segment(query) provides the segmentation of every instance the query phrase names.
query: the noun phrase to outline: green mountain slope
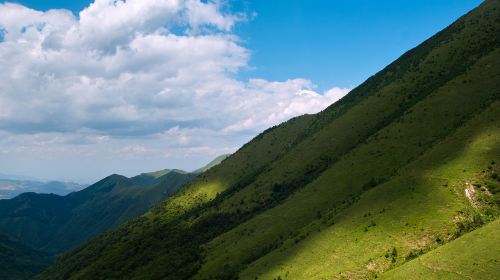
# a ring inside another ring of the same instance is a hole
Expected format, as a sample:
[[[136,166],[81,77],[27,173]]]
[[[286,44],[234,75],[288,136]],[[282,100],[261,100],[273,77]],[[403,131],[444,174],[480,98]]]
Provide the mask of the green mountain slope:
[[[195,175],[182,172],[169,170],[148,174],[144,174],[131,178],[118,175],[112,175],[94,184],[83,190],[64,196],[45,194],[25,193],[13,199],[0,201],[0,227],[3,232],[34,248],[54,253],[59,253],[77,246],[111,228],[143,214],[153,206],[175,191],[181,186],[193,179]]]
[[[230,156],[230,154],[224,154],[217,157],[206,165],[205,166],[194,171],[192,172],[195,173],[202,173],[215,166],[219,164],[224,160]]]
[[[265,279],[288,275],[290,279],[329,278],[334,275],[340,278],[368,278],[400,264],[457,236],[496,217],[499,213],[495,200],[499,197],[480,196],[479,192],[473,199],[481,200],[480,208],[474,209],[463,193],[469,184],[483,184],[482,170],[498,169],[498,165],[491,165],[491,157],[498,158],[500,154],[498,143],[500,128],[492,119],[499,116],[500,102],[495,102],[493,106],[469,122],[452,135],[433,147],[416,160],[398,171],[398,175],[375,187],[351,198],[343,203],[350,204],[345,210],[338,210],[338,204],[330,204],[335,196],[335,190],[327,190],[328,185],[323,184],[338,176],[325,173],[311,189],[295,195],[288,201],[263,217],[258,217],[252,221],[261,224],[271,219],[278,220],[276,227],[286,228],[288,219],[296,224],[315,214],[307,209],[321,207],[320,202],[325,205],[315,221],[290,234],[283,240],[276,239],[281,249],[272,252],[246,267],[240,278],[248,279],[258,275]],[[240,238],[237,243],[230,239],[240,232],[236,231],[212,242],[210,250],[217,255],[217,250],[230,247],[239,253],[255,243],[246,243],[246,237]],[[313,201],[314,205],[296,206],[299,201]],[[255,225],[249,224],[237,230],[243,232]],[[217,267],[217,263],[207,262],[206,267]],[[287,212],[286,220],[277,218]],[[491,190],[499,184],[493,180]],[[391,257],[395,247],[397,254]],[[327,208],[328,204],[333,205],[331,209]],[[273,232],[264,232],[268,236]],[[318,194],[326,198],[321,199]]]
[[[482,5],[403,56],[321,113],[299,117],[266,131],[143,216],[99,237],[60,258],[56,264],[40,275],[40,279],[111,279],[115,278],[148,279],[293,279],[370,278],[395,268],[497,218],[499,214],[498,204],[500,141],[500,2],[486,0]]]
[[[14,241],[3,235],[0,235],[0,279],[10,280],[19,279],[29,279],[49,265],[51,261],[51,257],[47,254],[33,250],[19,243]]]
[[[382,279],[488,279],[494,279],[498,277],[499,267],[500,245],[500,219],[493,222],[475,231],[467,234],[425,255],[383,275]]]

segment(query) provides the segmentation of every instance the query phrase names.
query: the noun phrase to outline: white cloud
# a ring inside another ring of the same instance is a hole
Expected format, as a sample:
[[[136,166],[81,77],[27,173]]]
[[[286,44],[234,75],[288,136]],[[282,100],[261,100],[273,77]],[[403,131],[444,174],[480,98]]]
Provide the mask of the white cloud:
[[[9,134],[0,144],[5,145],[10,141],[10,149],[3,149],[3,153],[17,149],[64,149],[65,145],[81,145],[81,154],[86,154],[97,145],[119,145],[118,150],[137,154],[164,149],[179,149],[179,154],[191,149],[187,154],[233,148],[265,128],[301,114],[318,112],[348,93],[347,89],[334,88],[321,95],[314,91],[315,85],[309,80],[295,79],[279,82],[256,79],[241,81],[234,78],[240,69],[248,67],[249,52],[232,32],[233,26],[245,17],[223,12],[222,2],[191,0],[97,0],[76,16],[66,10],[36,11],[18,4],[6,3],[0,5],[0,27],[4,36],[0,46],[0,132]],[[149,147],[134,142],[141,137],[157,141]]]
[[[143,155],[149,152],[151,152],[153,151],[149,149],[142,145],[139,145],[135,144],[133,145],[129,145],[119,149],[119,150],[116,151],[116,153],[125,157],[134,157]]]

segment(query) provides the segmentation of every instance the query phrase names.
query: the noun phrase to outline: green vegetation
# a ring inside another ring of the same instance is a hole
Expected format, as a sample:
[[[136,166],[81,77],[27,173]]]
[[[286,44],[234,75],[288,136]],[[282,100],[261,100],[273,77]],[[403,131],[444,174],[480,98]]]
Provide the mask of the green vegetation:
[[[51,261],[49,254],[44,253],[33,250],[19,243],[14,241],[3,235],[0,235],[0,279],[10,280],[19,279],[30,279],[49,265]]]
[[[383,275],[382,279],[488,279],[494,279],[498,277],[499,268],[500,242],[500,219],[493,222],[475,231],[467,234],[447,244],[432,251],[416,260],[407,263]]]
[[[0,226],[2,232],[19,240],[33,248],[53,253],[60,253],[79,245],[105,231],[142,214],[192,179],[196,175],[173,171],[161,171],[129,178],[118,175],[112,175],[96,183],[81,191],[75,192],[65,196],[50,194],[25,193],[13,199],[0,201]]]
[[[265,131],[217,166],[200,175],[191,183],[139,218],[104,234],[81,247],[63,256],[38,278],[43,279],[328,279],[334,278],[361,279],[405,274],[415,268],[407,267],[441,248],[452,246],[464,238],[475,238],[479,248],[491,244],[491,236],[473,231],[497,219],[499,215],[500,117],[500,1],[486,1],[480,6],[402,57],[368,80],[345,97],[319,114],[299,117]],[[499,267],[496,263],[500,257],[497,249],[487,257],[495,263],[493,268],[478,269],[474,275],[481,279]]]
[[[490,121],[493,116],[497,116],[500,109],[500,102],[496,102],[495,106],[478,116],[453,135],[431,149],[409,165],[400,170],[400,174],[356,198],[349,208],[335,214],[335,208],[323,215],[331,218],[318,221],[302,228],[298,234],[308,237],[296,243],[286,239],[280,249],[269,254],[248,266],[241,275],[243,280],[258,275],[263,279],[270,279],[287,274],[291,279],[326,278],[336,275],[340,278],[367,278],[372,277],[434,248],[480,225],[475,220],[489,221],[498,216],[498,209],[493,197],[486,197],[479,209],[474,208],[463,194],[468,182],[482,180],[482,171],[491,166],[488,159],[490,154],[483,152],[497,143],[500,136],[498,125]],[[309,192],[305,191],[293,197],[279,208],[274,209],[277,216],[282,211],[288,211],[287,220],[281,219],[280,224],[294,218],[295,223],[305,218],[297,211],[291,213],[293,204],[321,194],[328,197],[322,200],[315,198],[314,202],[327,205],[334,195],[334,190],[330,190],[318,179],[318,190]],[[451,155],[470,135],[474,139],[467,147],[459,149],[462,153],[451,158],[442,157]],[[234,245],[246,244],[246,236]],[[473,132],[477,129],[484,132],[478,136]],[[231,246],[227,244],[216,244],[221,248]],[[470,171],[463,172],[463,166],[468,166]],[[498,145],[495,156],[500,156]]]
[[[217,157],[206,165],[205,166],[194,171],[192,172],[195,173],[201,173],[205,172],[209,169],[219,164],[231,155],[229,154],[224,154]]]

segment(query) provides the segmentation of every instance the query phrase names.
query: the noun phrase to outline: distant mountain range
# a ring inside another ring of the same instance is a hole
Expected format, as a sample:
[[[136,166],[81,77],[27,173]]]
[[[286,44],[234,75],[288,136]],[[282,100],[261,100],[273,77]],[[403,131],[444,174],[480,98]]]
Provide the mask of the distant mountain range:
[[[87,187],[89,185],[71,182],[51,181],[46,181],[33,177],[18,175],[13,175],[0,173],[0,199],[9,199],[26,192],[53,194],[63,196],[75,191],[81,190]],[[213,160],[205,166],[190,173],[201,173],[216,165],[229,156],[230,155],[221,155]],[[174,170],[180,173],[186,173],[185,171],[179,170]]]
[[[144,173],[131,178],[115,174],[111,175],[84,189],[63,196],[52,193],[38,193],[30,192],[21,194],[11,199],[0,200],[0,232],[4,238],[0,240],[0,263],[9,263],[6,267],[0,264],[0,280],[2,275],[18,275],[8,279],[24,279],[26,275],[32,276],[50,263],[50,257],[75,248],[92,238],[108,230],[139,216],[192,180],[202,172],[209,169],[222,161],[224,157],[219,157],[197,171],[190,173],[181,170],[167,169],[149,173]],[[23,250],[12,249],[12,253],[4,248],[14,248],[16,245]],[[6,244],[2,250],[2,241]],[[13,258],[8,256],[20,256]]]
[[[12,198],[18,195],[26,192],[45,193],[51,193],[59,195],[65,195],[75,191],[81,190],[87,186],[81,184],[69,182],[51,181],[48,182],[36,181],[32,179],[29,180],[25,179],[0,179],[0,199],[7,199]],[[5,176],[9,178],[18,178],[20,177]]]
[[[500,0],[486,0],[478,7],[420,45],[406,53],[337,102],[318,114],[300,116],[263,132],[218,165],[198,176],[140,217],[113,229],[57,259],[38,279],[265,279],[498,279],[500,270],[499,230],[500,200]],[[112,189],[105,181],[99,188]]]

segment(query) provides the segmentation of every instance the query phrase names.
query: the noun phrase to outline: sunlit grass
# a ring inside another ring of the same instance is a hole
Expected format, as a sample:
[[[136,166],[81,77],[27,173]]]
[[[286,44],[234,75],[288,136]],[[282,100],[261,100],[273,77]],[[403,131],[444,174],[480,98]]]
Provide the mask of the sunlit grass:
[[[462,192],[464,181],[475,179],[490,163],[492,158],[500,158],[500,131],[497,125],[488,120],[499,113],[498,102],[487,113],[468,125],[468,131],[463,131],[434,149],[420,160],[406,168],[407,172],[363,195],[359,201],[346,211],[334,218],[335,222],[332,226],[326,227],[319,225],[303,229],[309,235],[297,245],[286,243],[281,248],[258,260],[241,274],[242,279],[254,279],[255,275],[262,279],[273,279],[279,276],[284,279],[330,279],[334,275],[350,278],[374,276],[404,262],[411,250],[426,252],[451,238],[456,230],[456,218],[458,211],[474,211]],[[431,159],[439,160],[440,154],[451,148],[468,136],[474,136],[462,153],[452,160],[442,160],[436,169],[425,170],[426,162]],[[486,125],[479,135],[470,134],[470,131]],[[390,255],[392,248],[396,248],[398,254],[393,262]],[[470,170],[462,172],[465,165]],[[422,172],[421,176],[417,177],[418,172]]]
[[[498,245],[500,242],[500,220],[498,219],[489,224],[445,245],[430,252],[417,259],[413,260],[394,270],[382,275],[381,279],[440,279],[497,279],[500,259],[500,249]]]

